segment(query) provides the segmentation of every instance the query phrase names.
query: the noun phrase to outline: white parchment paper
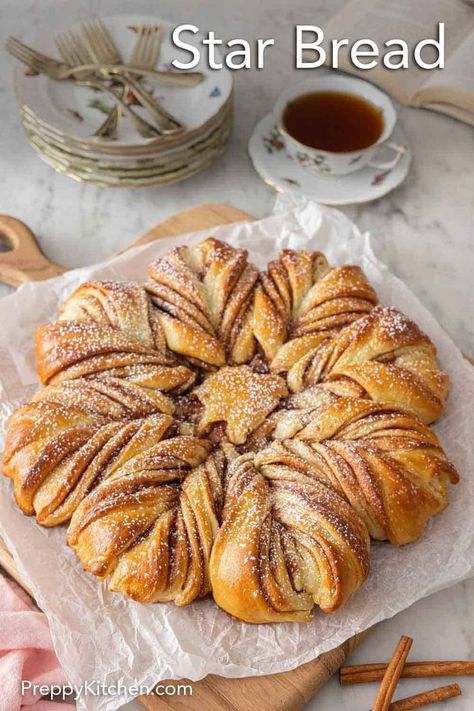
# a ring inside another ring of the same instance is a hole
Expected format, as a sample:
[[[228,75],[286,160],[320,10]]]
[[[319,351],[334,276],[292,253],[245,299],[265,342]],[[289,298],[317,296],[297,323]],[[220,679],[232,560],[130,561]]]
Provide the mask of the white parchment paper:
[[[241,223],[212,230],[214,235],[249,250],[253,261],[262,268],[283,247],[323,250],[332,264],[353,263],[361,265],[383,303],[395,306],[417,321],[437,345],[441,364],[451,377],[451,390],[446,413],[435,428],[445,449],[461,474],[461,483],[450,490],[450,507],[433,521],[421,541],[400,549],[381,543],[372,547],[372,573],[363,587],[337,615],[316,614],[313,623],[250,626],[233,621],[208,598],[181,609],[172,604],[142,606],[108,591],[91,576],[83,573],[76,557],[65,543],[65,528],[44,529],[20,513],[13,501],[10,481],[0,476],[0,533],[13,553],[17,564],[48,617],[57,654],[72,685],[94,680],[108,684],[150,685],[167,678],[188,678],[195,681],[210,673],[228,676],[251,676],[289,670],[342,643],[346,638],[400,611],[417,600],[472,574],[474,563],[474,450],[472,426],[474,419],[474,368],[466,363],[457,348],[413,294],[374,256],[368,235],[362,235],[352,223],[339,212],[289,195],[277,198],[274,216],[252,223]],[[177,238],[142,247],[96,267],[74,271],[47,282],[25,284],[15,293],[0,300],[0,434],[2,446],[7,417],[18,404],[26,400],[38,386],[33,365],[32,333],[37,325],[56,318],[59,303],[82,281],[92,278],[144,279],[147,262],[177,244]],[[131,698],[125,689],[117,696],[89,696],[78,701],[78,710],[111,711]],[[181,243],[193,243],[208,235],[208,231],[182,236]]]

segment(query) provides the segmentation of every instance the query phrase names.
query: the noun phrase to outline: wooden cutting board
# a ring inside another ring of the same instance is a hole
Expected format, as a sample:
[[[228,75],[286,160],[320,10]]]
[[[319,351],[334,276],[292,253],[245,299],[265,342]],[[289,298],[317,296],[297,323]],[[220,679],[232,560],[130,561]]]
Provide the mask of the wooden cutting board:
[[[0,214],[0,243],[6,247],[8,251],[0,251],[0,282],[15,287],[26,281],[39,281],[57,276],[65,272],[66,268],[48,259],[41,250],[35,236],[28,226],[16,218]],[[217,226],[255,218],[235,207],[218,204],[210,204],[197,206],[181,212],[156,225],[143,235],[134,240],[118,252],[119,254],[133,247],[151,242],[161,238],[175,236],[203,229],[211,229]]]
[[[180,709],[188,711],[247,711],[251,708],[257,708],[261,711],[296,711],[304,706],[339,668],[364,635],[355,636],[342,645],[312,661],[288,672],[258,677],[232,679],[211,675],[198,682],[193,682],[193,697],[169,697],[141,696],[140,701],[150,711],[176,711]],[[13,286],[32,280],[42,280],[63,274],[66,268],[49,260],[41,251],[34,235],[26,225],[15,218],[0,215],[0,241],[11,250],[0,253],[0,281]],[[165,237],[175,236],[202,229],[212,230],[216,226],[255,218],[240,210],[230,206],[214,204],[195,207],[177,214],[152,228],[121,251]],[[0,540],[0,565],[21,585],[27,589],[6,546]]]

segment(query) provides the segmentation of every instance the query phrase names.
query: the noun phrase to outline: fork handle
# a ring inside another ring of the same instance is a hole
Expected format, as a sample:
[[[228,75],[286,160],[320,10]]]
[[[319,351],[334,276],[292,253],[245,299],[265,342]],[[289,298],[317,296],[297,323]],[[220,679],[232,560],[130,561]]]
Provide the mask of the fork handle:
[[[85,80],[77,81],[75,82],[80,86],[84,86],[99,89],[110,95],[121,107],[124,112],[134,124],[138,132],[145,138],[154,138],[162,135],[162,131],[148,122],[133,111],[129,105],[114,91],[103,82],[96,80]]]
[[[108,65],[100,65],[88,63],[71,67],[65,66],[65,78],[73,77],[80,78],[80,74],[89,75],[98,71],[106,75],[132,75],[136,77],[146,77],[163,85],[188,87],[197,85],[203,81],[205,77],[203,73],[199,72],[185,71],[163,71],[152,69],[146,69],[130,65],[118,64]]]
[[[146,77],[159,83],[164,85],[175,86],[194,86],[200,83],[205,79],[204,74],[200,72],[184,71],[166,71],[143,69],[139,67],[135,67],[126,65],[113,65],[105,69],[111,74],[117,74],[126,73],[130,75]]]
[[[127,74],[123,76],[117,75],[114,78],[124,86],[128,85],[142,106],[146,108],[151,117],[156,123],[162,133],[170,133],[183,130],[183,125],[163,108],[152,95],[152,94],[142,87],[138,81],[130,75]]]
[[[115,104],[108,114],[106,118],[93,134],[96,137],[112,140],[117,139],[117,130],[121,112],[120,105]]]

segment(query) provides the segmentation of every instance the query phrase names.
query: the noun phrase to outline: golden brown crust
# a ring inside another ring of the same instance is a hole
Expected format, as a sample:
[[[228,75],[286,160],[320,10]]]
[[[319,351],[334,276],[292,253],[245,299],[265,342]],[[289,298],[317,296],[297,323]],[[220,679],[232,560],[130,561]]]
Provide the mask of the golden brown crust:
[[[46,526],[55,526],[68,520],[79,502],[97,482],[106,478],[113,471],[116,464],[134,456],[134,452],[157,442],[173,431],[173,418],[166,414],[154,414],[150,411],[145,419],[112,419],[90,406],[88,410],[48,400],[48,388],[42,391],[42,399],[31,403],[16,411],[10,421],[4,453],[4,473],[13,479],[15,496],[18,504],[26,514],[35,514],[39,523]]]
[[[320,344],[325,338],[335,335],[342,328],[369,312],[377,302],[377,296],[359,267],[347,265],[330,269],[323,255],[316,253],[294,252],[286,249],[279,261],[280,270],[269,271],[265,281],[269,295],[278,290],[279,295],[286,286],[285,311],[280,310],[281,317],[285,320],[284,336],[276,345],[270,342],[271,348],[267,346],[264,350],[270,362],[271,369],[275,372],[285,372],[310,350]],[[280,276],[278,282],[270,277],[276,273]],[[283,269],[287,281],[282,280],[281,275]],[[311,269],[309,267],[309,257],[312,253]],[[269,282],[272,282],[273,292],[271,291]],[[263,325],[267,322],[262,318]]]
[[[110,577],[110,588],[140,602],[174,601],[181,606],[212,591],[220,607],[248,622],[307,621],[315,603],[327,612],[337,610],[368,576],[368,536],[401,545],[419,538],[428,519],[447,506],[447,484],[457,482],[457,474],[427,425],[442,414],[448,386],[447,376],[438,368],[435,347],[413,322],[393,309],[377,306],[377,297],[358,266],[330,267],[323,254],[285,249],[262,275],[249,263],[247,252],[210,238],[192,247],[179,247],[150,265],[148,285],[118,282],[89,282],[79,287],[62,306],[60,321],[39,328],[36,335],[37,370],[44,387],[10,418],[4,455],[4,473],[11,478],[18,506],[47,527],[71,520],[67,537],[86,570],[100,578]]]
[[[290,325],[294,322],[298,315],[303,300],[314,286],[329,270],[329,266],[323,254],[316,252],[299,251],[284,249],[278,259],[269,263],[267,272],[261,274],[254,305],[254,332],[266,358],[270,363],[274,358],[288,337]]]
[[[244,455],[233,464],[227,491],[222,523],[211,554],[211,580],[214,599],[227,612],[247,622],[309,621],[314,603],[326,611],[335,611],[360,585],[368,574],[369,539],[364,525],[352,508],[324,481],[308,474],[309,465],[301,458],[291,469],[280,458],[278,448],[274,448],[257,455]]]
[[[368,400],[331,396],[323,406],[307,407],[276,413],[273,419],[273,437],[281,441],[287,457],[302,457],[312,465],[315,471],[348,500],[364,521],[372,537],[399,545],[419,539],[429,518],[443,510],[447,504],[447,483],[457,483],[458,477],[453,466],[447,459],[434,433],[416,417],[388,403],[375,403]]]
[[[321,383],[335,392],[389,402],[413,412],[425,422],[430,423],[442,414],[449,384],[448,376],[440,370],[436,360],[436,350],[430,340],[412,321],[395,309],[377,306],[367,315],[348,326],[332,337],[328,337],[296,362],[289,370],[288,379],[289,388],[296,392],[309,385]]]
[[[221,504],[225,457],[221,450],[209,455],[209,443],[203,440],[179,437],[158,444],[152,452],[136,459],[131,467],[119,469],[109,478],[97,486],[81,503],[73,515],[68,533],[68,542],[75,550],[86,570],[101,578],[111,575],[110,589],[122,592],[133,599],[142,602],[153,602],[173,600],[181,606],[210,592],[208,568],[210,553],[217,530]]]
[[[148,389],[180,392],[190,387],[196,378],[190,369],[177,363],[171,353],[166,352],[163,334],[157,325],[149,299],[141,286],[119,282],[90,282],[82,285],[71,295],[62,308],[60,321],[40,327],[36,332],[35,341],[36,364],[41,383],[46,384],[81,378],[101,378],[107,376],[125,380]]]
[[[4,473],[13,479],[16,500],[25,513],[35,513],[40,524],[51,526],[66,521],[87,491],[103,476],[110,457],[117,456],[130,439],[151,428],[157,442],[171,426],[174,403],[165,393],[184,391],[194,382],[195,375],[189,368],[176,362],[174,356],[164,351],[151,316],[151,305],[144,289],[134,284],[106,282],[90,282],[82,285],[68,298],[61,311],[61,321],[39,328],[36,335],[37,370],[43,383],[50,383],[26,405],[15,412],[10,419],[4,454]],[[142,418],[150,418],[145,422],[137,422]]]
[[[205,434],[211,424],[224,421],[227,439],[233,444],[244,444],[248,437],[265,419],[277,406],[280,400],[288,394],[284,380],[276,375],[255,373],[247,366],[221,368],[218,372],[207,377],[205,381],[195,390],[195,394],[204,406],[198,424],[198,433]]]
[[[147,289],[158,312],[158,317],[163,328],[168,346],[173,351],[193,358],[196,363],[204,367],[221,366],[227,363],[241,364],[249,362],[255,353],[255,341],[251,326],[253,298],[258,272],[254,266],[248,263],[246,251],[234,248],[212,237],[192,247],[179,247],[166,256],[157,260],[150,265]]]

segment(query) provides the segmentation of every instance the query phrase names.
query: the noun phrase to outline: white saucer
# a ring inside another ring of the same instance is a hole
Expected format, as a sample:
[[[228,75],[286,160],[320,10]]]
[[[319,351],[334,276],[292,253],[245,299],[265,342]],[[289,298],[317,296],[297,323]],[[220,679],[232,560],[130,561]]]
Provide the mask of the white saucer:
[[[297,162],[287,154],[281,137],[276,127],[273,115],[268,113],[256,126],[249,141],[248,147],[249,155],[256,170],[266,183],[280,192],[289,191],[298,192],[309,196],[324,204],[331,205],[342,205],[372,201],[388,193],[401,184],[408,174],[412,155],[405,135],[399,125],[395,127],[391,140],[407,147],[406,151],[397,165],[388,171],[367,167],[348,175],[335,177],[310,174]]]

